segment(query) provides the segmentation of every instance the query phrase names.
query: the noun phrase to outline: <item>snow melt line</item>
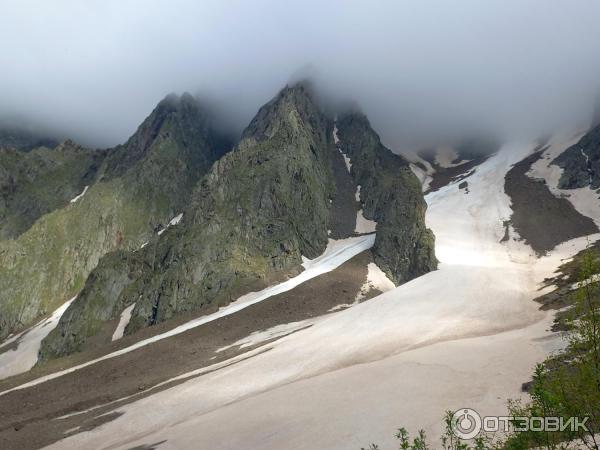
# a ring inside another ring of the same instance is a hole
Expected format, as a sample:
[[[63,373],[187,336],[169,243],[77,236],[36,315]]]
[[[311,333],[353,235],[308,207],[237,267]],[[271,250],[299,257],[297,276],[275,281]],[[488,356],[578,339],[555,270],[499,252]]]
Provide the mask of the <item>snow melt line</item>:
[[[252,292],[241,297],[236,301],[214,313],[197,318],[168,331],[138,342],[130,346],[78,365],[36,379],[5,391],[0,392],[0,396],[19,390],[37,385],[76,371],[100,362],[120,356],[161,340],[171,337],[215,320],[232,314],[262,301],[272,296],[288,291],[305,282],[320,275],[333,270],[360,253],[371,248],[375,241],[375,233],[341,240],[330,240],[326,250],[321,256],[312,260],[307,260],[302,264],[305,269],[302,273],[286,281],[257,292]]]
[[[83,197],[87,191],[89,187],[89,186],[86,185],[81,193],[72,199],[71,198],[70,203],[75,203]]]

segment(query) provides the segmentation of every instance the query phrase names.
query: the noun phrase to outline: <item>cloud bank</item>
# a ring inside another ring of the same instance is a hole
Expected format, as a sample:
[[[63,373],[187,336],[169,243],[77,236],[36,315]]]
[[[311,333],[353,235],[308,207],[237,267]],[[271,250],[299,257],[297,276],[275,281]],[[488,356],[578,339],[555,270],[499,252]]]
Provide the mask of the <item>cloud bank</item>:
[[[221,0],[199,2],[180,0],[163,1],[29,0],[0,0],[0,120],[26,121],[53,128],[90,146],[110,146],[124,141],[163,96],[171,92],[191,91],[215,103],[239,132],[260,106],[289,81],[309,73],[324,96],[333,99],[352,98],[360,104],[387,143],[395,147],[404,143],[448,138],[466,133],[491,131],[500,134],[532,134],[590,117],[600,86],[600,26],[600,2],[593,0],[541,0],[317,1]]]

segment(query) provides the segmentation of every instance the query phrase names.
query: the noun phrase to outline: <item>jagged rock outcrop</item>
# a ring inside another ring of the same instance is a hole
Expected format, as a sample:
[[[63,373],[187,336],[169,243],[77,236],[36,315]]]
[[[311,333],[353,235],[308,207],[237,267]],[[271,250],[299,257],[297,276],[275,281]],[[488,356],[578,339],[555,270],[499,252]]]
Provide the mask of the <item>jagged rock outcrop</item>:
[[[373,251],[375,262],[396,284],[400,284],[437,268],[434,245],[434,235],[425,225],[425,214],[427,206],[422,194],[420,182],[410,169],[408,161],[401,156],[393,153],[382,144],[378,136],[371,127],[367,118],[358,112],[341,116],[337,124],[342,151],[349,156],[352,163],[351,174],[357,184],[361,186],[360,195],[364,217],[377,222],[376,239]]]
[[[102,160],[85,194],[76,201],[42,216],[25,232],[16,239],[0,241],[0,338],[33,322],[39,317],[48,313],[81,290],[87,277],[104,254],[119,249],[135,250],[188,205],[193,188],[198,180],[231,145],[211,129],[209,118],[195,99],[188,95],[180,97],[170,96],[161,102],[128,142],[124,145],[102,152]]]
[[[314,258],[325,250],[335,205],[354,201],[355,182],[333,174],[340,166],[346,171],[344,162],[334,144],[333,121],[321,111],[307,87],[301,84],[282,90],[274,99],[262,107],[245,131],[235,149],[218,160],[198,184],[180,223],[167,229],[162,235],[154,237],[145,247],[134,252],[113,252],[103,257],[88,279],[80,295],[63,316],[58,326],[42,343],[41,360],[67,354],[84,348],[88,339],[101,331],[107,321],[116,320],[125,307],[135,304],[126,334],[163,321],[182,313],[199,310],[210,312],[246,293],[300,272],[302,257]],[[401,157],[394,155],[382,145],[364,117],[352,115],[342,119],[339,124],[353,159],[352,179],[364,186],[364,214],[380,220],[375,254],[379,264],[399,283],[435,268],[432,233],[424,226],[425,205],[418,181]],[[340,226],[336,232],[341,237],[353,233],[353,225],[348,230]],[[342,186],[350,191],[337,192]],[[353,205],[350,214],[357,216]],[[105,333],[105,341],[111,337]]]
[[[559,182],[558,187],[562,189],[574,189],[589,186],[593,189],[600,189],[600,125],[598,125],[580,139],[578,143],[570,147],[557,157],[552,163],[564,169]]]

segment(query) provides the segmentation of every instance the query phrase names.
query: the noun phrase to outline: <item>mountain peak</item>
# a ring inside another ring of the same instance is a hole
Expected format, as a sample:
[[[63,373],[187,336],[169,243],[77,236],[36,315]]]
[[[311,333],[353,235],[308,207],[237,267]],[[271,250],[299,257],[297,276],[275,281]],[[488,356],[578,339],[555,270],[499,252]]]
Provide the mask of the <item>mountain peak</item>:
[[[271,138],[278,132],[284,129],[292,130],[296,128],[296,121],[310,122],[315,120],[320,121],[325,119],[318,107],[313,90],[307,81],[303,81],[290,85],[285,86],[272,100],[262,106],[254,118],[242,134],[242,139],[252,139],[261,140]]]

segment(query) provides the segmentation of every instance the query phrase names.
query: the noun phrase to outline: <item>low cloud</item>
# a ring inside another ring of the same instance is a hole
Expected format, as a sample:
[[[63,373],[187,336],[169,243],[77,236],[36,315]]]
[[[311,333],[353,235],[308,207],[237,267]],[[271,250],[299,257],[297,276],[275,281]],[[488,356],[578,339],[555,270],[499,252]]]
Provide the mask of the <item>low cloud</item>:
[[[600,85],[600,29],[596,23],[600,13],[600,3],[594,0],[550,1],[544,0],[378,1],[217,1],[213,2],[171,1],[2,1],[0,33],[0,120],[16,120],[52,129],[92,146],[110,146],[125,140],[161,98],[170,92],[190,91],[214,103],[238,133],[259,108],[285,84],[309,72],[322,95],[335,101],[349,97],[359,103],[388,144],[396,147],[417,142],[442,140],[466,134],[489,133],[505,136],[531,135],[589,119]]]

